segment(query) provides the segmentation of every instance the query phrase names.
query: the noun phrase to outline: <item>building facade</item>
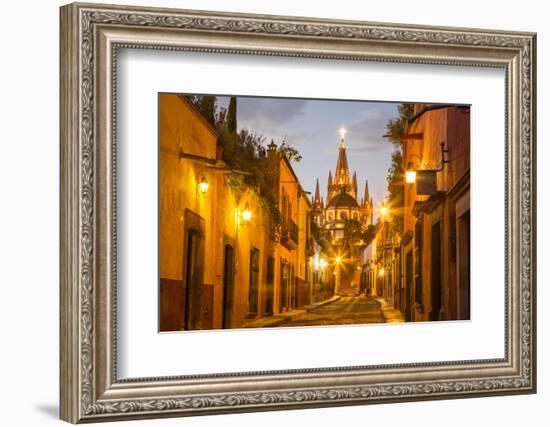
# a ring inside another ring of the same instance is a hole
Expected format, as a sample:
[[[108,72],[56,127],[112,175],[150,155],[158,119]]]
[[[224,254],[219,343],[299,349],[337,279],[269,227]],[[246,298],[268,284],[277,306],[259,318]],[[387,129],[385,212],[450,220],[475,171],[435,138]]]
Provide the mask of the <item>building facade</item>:
[[[402,266],[404,273],[404,287],[410,290],[403,293],[401,305],[405,307],[405,316],[412,320],[470,319],[470,107],[417,104],[408,123],[403,158],[405,167],[416,170],[418,175],[423,170],[436,170],[433,190],[418,178],[415,183],[405,184],[404,234],[402,241]]]
[[[470,110],[468,106],[416,104],[412,115],[406,122],[402,140],[403,168],[406,172],[403,178],[404,192],[403,205],[394,209],[390,208],[387,215],[380,218],[375,239],[371,249],[372,254],[364,266],[365,276],[376,283],[376,294],[392,301],[395,307],[402,311],[406,321],[460,320],[470,318]],[[399,229],[395,226],[397,217],[401,218]]]
[[[400,268],[400,251],[399,236],[394,231],[391,223],[387,217],[382,217],[377,224],[375,237],[369,248],[369,259],[364,267],[366,275],[365,275],[367,294],[376,297],[381,297],[393,303],[394,307],[400,309],[399,302],[399,295],[401,275]]]
[[[216,131],[185,96],[162,94],[159,98],[159,320],[161,331],[231,328],[245,326],[256,319],[288,311],[311,302],[315,295],[315,285],[312,270],[312,256],[314,249],[310,230],[311,214],[311,202],[301,186],[290,164],[273,143],[259,155],[259,161],[265,164],[267,186],[272,192],[269,199],[275,203],[271,208],[259,186],[243,183],[247,173],[230,168],[222,159],[223,151],[218,143]]]

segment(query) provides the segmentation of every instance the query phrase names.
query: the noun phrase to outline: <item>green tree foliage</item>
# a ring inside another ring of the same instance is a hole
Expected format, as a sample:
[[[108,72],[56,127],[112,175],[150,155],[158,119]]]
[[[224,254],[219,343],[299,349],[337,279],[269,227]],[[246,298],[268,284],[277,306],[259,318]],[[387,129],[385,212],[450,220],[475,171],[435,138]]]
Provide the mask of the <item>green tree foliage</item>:
[[[414,104],[403,103],[403,104],[398,105],[397,109],[398,117],[393,119],[390,119],[386,125],[386,133],[388,138],[396,147],[400,148],[401,143],[401,139],[405,131],[406,123],[407,119],[413,115],[414,108]]]
[[[367,246],[373,241],[376,232],[376,228],[374,225],[370,225],[365,229],[359,221],[355,219],[349,219],[345,221],[344,228],[344,244],[347,246],[350,253],[356,252],[355,255],[360,255]]]
[[[408,118],[412,116],[414,109],[414,104],[402,103],[397,108],[398,117],[389,120],[386,126],[386,133],[388,138],[395,148],[391,155],[391,163],[388,170],[387,181],[387,187],[389,198],[389,205],[392,210],[402,212],[404,204],[404,192],[403,179],[404,175],[402,138],[406,130]],[[403,229],[403,219],[401,215],[392,215],[392,221],[396,232],[401,233]]]
[[[237,100],[235,96],[232,96],[230,99],[229,105],[228,107],[226,123],[227,123],[227,130],[232,134],[236,134],[237,132]]]
[[[265,144],[266,140],[265,136],[244,128],[237,132],[237,98],[232,96],[227,109],[219,107],[215,96],[206,95],[204,96],[190,96],[189,98],[194,105],[201,113],[215,128],[218,134],[218,143],[223,147],[224,151],[223,159],[230,167],[253,173],[254,174],[258,172],[258,164],[261,151],[265,151]],[[298,150],[285,141],[279,145],[278,150],[281,155],[285,155],[289,162],[299,162],[302,158]]]
[[[214,127],[216,127],[217,96],[205,95],[203,96],[190,96],[189,98],[194,105],[208,122],[208,123]]]
[[[303,157],[299,154],[298,150],[288,144],[285,139],[281,144],[280,144],[278,149],[279,153],[285,156],[290,163],[295,162],[299,162],[302,158]]]
[[[319,246],[320,246],[323,253],[327,254],[331,252],[331,239],[330,232],[321,228],[314,219],[315,218],[311,217],[310,228],[312,236]]]
[[[246,128],[237,131],[237,97],[231,97],[227,109],[219,107],[216,96],[207,96],[189,96],[191,102],[216,130],[218,135],[218,144],[223,147],[223,160],[229,167],[246,173],[245,175],[239,174],[232,174],[228,183],[236,194],[240,194],[247,188],[259,189],[258,193],[259,199],[269,213],[275,228],[280,222],[280,214],[277,205],[277,201],[273,200],[273,189],[268,188],[265,163],[260,153],[265,153],[266,137]],[[281,155],[285,155],[290,162],[301,160],[301,156],[297,150],[285,141],[279,145],[278,151]]]

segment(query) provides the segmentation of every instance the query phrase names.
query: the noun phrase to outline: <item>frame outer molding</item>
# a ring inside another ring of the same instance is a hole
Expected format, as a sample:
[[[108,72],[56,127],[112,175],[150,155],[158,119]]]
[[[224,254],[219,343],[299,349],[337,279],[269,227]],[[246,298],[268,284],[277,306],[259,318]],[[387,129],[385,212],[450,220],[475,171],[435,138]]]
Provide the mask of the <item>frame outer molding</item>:
[[[91,421],[219,413],[450,398],[503,394],[533,393],[536,389],[535,243],[535,34],[525,33],[315,19],[86,4],[73,4],[61,7],[60,16],[60,135],[61,139],[60,260],[60,418],[73,423]],[[360,367],[196,376],[189,378],[148,378],[122,381],[116,379],[116,296],[116,257],[115,208],[116,188],[113,184],[116,162],[108,144],[114,144],[112,126],[116,126],[113,92],[116,75],[111,74],[117,47],[180,49],[182,36],[188,37],[189,50],[361,60],[494,66],[507,68],[507,233],[507,328],[504,359]],[[277,48],[265,48],[266,40]]]
[[[78,24],[74,8],[64,6],[60,11],[60,186],[60,418],[73,423],[80,419],[79,410],[79,364],[80,360],[79,347],[79,320],[80,315],[78,291],[79,277],[79,263],[80,223],[78,214],[79,210],[80,192],[78,188],[79,164],[78,124],[79,120],[78,107],[79,103]]]

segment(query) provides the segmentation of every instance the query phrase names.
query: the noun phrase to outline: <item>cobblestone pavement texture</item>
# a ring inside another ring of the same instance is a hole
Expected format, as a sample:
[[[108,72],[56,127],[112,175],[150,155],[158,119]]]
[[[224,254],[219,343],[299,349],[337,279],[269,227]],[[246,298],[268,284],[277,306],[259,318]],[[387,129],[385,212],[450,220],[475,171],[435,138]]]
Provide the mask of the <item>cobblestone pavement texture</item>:
[[[348,296],[340,298],[339,300],[314,309],[295,318],[286,320],[277,326],[305,326],[328,325],[356,324],[375,323],[384,323],[385,319],[381,309],[381,305],[376,299],[362,295],[358,296]]]

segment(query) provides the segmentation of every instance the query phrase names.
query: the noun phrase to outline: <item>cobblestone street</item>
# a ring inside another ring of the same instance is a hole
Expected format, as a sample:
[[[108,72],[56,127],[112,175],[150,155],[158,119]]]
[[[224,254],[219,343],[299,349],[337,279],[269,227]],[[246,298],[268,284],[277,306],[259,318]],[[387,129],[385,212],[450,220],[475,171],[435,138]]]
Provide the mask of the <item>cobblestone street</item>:
[[[286,320],[278,326],[312,326],[321,325],[379,323],[384,323],[385,321],[380,302],[373,298],[362,295],[360,296],[349,296],[343,297],[336,301],[311,310],[295,318]]]

